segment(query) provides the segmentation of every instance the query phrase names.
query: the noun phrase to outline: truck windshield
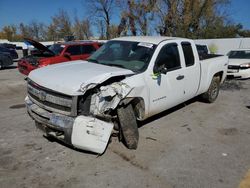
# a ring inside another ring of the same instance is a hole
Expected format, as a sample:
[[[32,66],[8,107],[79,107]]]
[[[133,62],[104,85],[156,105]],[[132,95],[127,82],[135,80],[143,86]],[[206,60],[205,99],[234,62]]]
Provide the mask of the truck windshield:
[[[135,72],[140,72],[144,71],[147,67],[150,61],[156,47],[156,45],[149,43],[136,42],[126,41],[109,41],[98,50],[92,55],[88,58],[88,61],[103,64],[109,66],[115,66],[131,70]]]
[[[64,48],[64,46],[60,44],[54,44],[50,46],[49,49],[50,50],[56,55],[59,55],[62,51]]]
[[[228,58],[235,59],[250,59],[250,50],[241,50],[237,51],[230,51],[228,55],[230,57]]]

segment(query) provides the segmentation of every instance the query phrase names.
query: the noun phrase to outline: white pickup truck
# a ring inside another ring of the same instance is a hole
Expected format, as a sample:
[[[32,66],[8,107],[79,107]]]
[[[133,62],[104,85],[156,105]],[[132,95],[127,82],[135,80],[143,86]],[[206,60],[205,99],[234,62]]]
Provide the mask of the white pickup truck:
[[[63,63],[49,66],[33,71],[29,74],[27,82],[28,94],[25,100],[29,115],[34,119],[38,128],[42,129],[45,134],[56,138],[74,147],[97,153],[104,153],[113,130],[115,130],[129,149],[136,149],[138,144],[139,136],[137,122],[164,111],[188,100],[196,96],[201,95],[205,101],[210,103],[215,101],[218,95],[220,84],[224,81],[227,70],[228,58],[225,56],[205,54],[199,56],[194,42],[188,39],[164,37],[121,37],[109,41],[97,51],[86,61],[79,60],[71,63]]]

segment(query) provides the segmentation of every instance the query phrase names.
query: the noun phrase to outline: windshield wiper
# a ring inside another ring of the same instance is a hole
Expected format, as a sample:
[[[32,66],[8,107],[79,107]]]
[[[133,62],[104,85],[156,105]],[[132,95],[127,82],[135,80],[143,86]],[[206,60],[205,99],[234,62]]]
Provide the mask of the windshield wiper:
[[[99,63],[99,61],[95,59],[87,59],[87,61],[95,63]]]
[[[122,65],[118,64],[114,64],[108,63],[109,64],[105,64],[103,65],[111,66],[118,67],[126,69],[128,69]]]
[[[101,63],[97,60],[95,59],[87,59],[87,61],[100,64],[108,66],[112,66],[121,68],[128,69],[122,65],[118,64],[106,63]]]

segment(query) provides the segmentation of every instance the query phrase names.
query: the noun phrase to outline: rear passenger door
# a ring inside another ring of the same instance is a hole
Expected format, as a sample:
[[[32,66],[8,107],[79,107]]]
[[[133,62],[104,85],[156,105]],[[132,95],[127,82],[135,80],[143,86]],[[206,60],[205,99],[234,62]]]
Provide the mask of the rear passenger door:
[[[200,81],[200,76],[201,72],[200,71],[200,66],[199,61],[196,56],[195,58],[194,51],[196,48],[197,47],[192,45],[193,44],[187,41],[183,41],[185,42],[181,42],[181,45],[182,51],[180,52],[184,54],[181,56],[185,66],[183,67],[185,79],[185,83],[186,83],[184,87],[185,88],[184,93],[185,91],[185,96],[186,100],[193,98],[196,94],[198,90]]]
[[[82,50],[81,59],[85,60],[86,59],[93,53],[96,51],[95,47],[92,45],[83,45],[81,46]]]
[[[72,45],[68,46],[68,47],[65,52],[70,54],[70,60],[77,60],[81,59],[81,54],[82,56],[81,50],[81,46],[79,45]]]

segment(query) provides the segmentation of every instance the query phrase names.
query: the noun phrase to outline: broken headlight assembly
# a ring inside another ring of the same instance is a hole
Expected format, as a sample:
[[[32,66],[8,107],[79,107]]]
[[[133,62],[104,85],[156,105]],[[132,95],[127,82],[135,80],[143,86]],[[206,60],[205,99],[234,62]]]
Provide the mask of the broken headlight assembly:
[[[84,93],[88,90],[93,88],[98,84],[94,83],[90,83],[86,85],[84,82],[80,87],[80,91],[83,93]]]
[[[91,93],[87,93],[83,96],[79,97],[78,102],[78,108],[77,106],[78,111],[78,115],[86,115],[86,116],[90,115],[90,111],[91,97],[92,96]]]
[[[250,68],[250,63],[243,63],[245,64],[241,64],[240,67],[240,68],[245,69],[246,69]]]

